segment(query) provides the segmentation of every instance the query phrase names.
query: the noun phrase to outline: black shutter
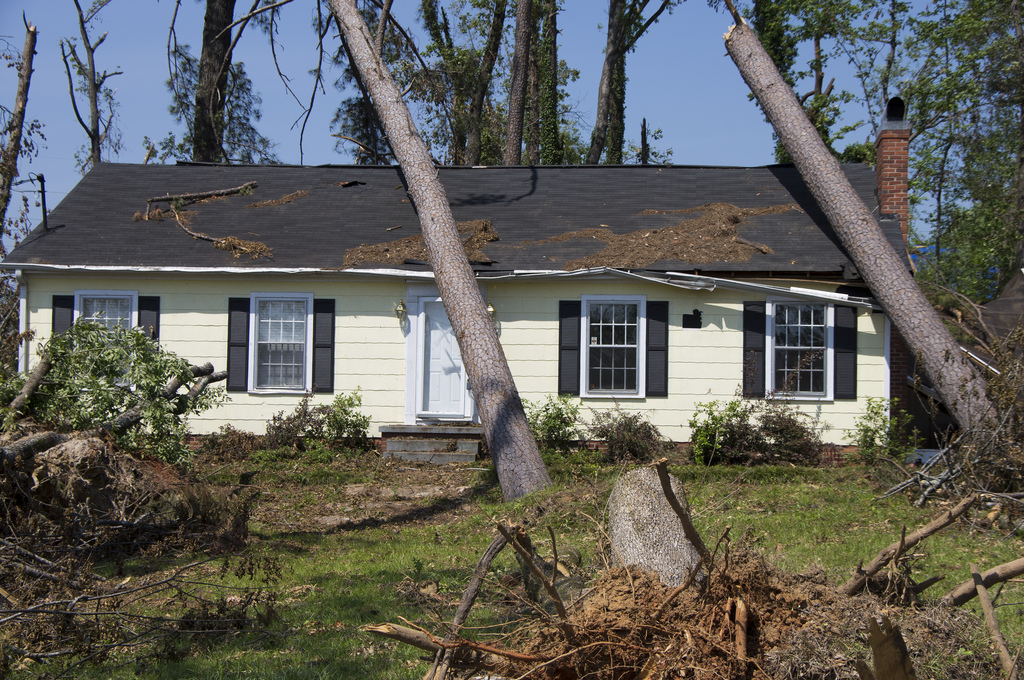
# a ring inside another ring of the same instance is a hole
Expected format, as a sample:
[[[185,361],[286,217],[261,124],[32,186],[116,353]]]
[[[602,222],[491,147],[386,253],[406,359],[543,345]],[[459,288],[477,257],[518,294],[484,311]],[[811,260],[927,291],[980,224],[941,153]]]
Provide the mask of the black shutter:
[[[312,375],[314,388],[317,393],[332,393],[334,389],[334,352],[335,330],[335,299],[315,299],[313,303],[313,342]]]
[[[244,392],[248,390],[248,366],[249,350],[248,346],[249,332],[249,298],[229,298],[227,366],[228,374],[226,389],[229,392]]]
[[[646,397],[668,397],[668,353],[669,321],[668,301],[648,301],[646,306],[647,320],[647,360]]]
[[[833,333],[834,347],[834,399],[857,399],[857,313],[854,307],[836,305],[834,309],[834,329]]]
[[[138,316],[139,326],[143,333],[147,334],[152,340],[159,340],[160,297],[156,296],[138,296]]]
[[[744,397],[765,397],[765,359],[766,303],[762,301],[744,302],[743,313],[743,357],[742,368],[743,376],[742,381]]]
[[[74,295],[52,295],[52,333],[54,336],[64,332],[70,328],[73,322],[74,306],[75,299]]]
[[[580,395],[580,339],[581,301],[559,301],[559,347],[558,370],[558,393],[568,395]]]

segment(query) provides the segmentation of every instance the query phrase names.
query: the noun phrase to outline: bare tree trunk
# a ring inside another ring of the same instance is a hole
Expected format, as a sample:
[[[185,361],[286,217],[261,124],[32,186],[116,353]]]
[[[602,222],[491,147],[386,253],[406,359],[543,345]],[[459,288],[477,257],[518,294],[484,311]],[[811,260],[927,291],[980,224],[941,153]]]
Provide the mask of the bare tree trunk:
[[[623,51],[625,26],[624,9],[625,0],[610,0],[605,58],[599,83],[596,119],[586,163],[590,165],[598,164],[605,145],[608,127],[611,102],[612,82],[614,67]]]
[[[373,52],[369,32],[353,0],[330,0],[331,8],[342,27],[354,61],[369,91],[405,177],[420,218],[423,236],[445,310],[450,320],[469,374],[469,382],[479,410],[485,437],[492,454],[505,500],[512,500],[550,485],[550,480],[527,422],[521,401],[495,330],[464,252],[445,192],[436,169],[390,74]]]
[[[527,85],[527,100],[524,113],[524,154],[525,162],[530,165],[540,165],[540,118],[541,100],[538,64],[539,58],[538,52],[539,42],[538,24],[539,19],[535,19],[531,31],[531,47],[528,62]]]
[[[38,31],[34,25],[26,25],[26,36],[20,66],[15,102],[7,128],[8,138],[7,144],[0,159],[0,224],[3,224],[10,201],[13,182],[17,175],[17,161],[20,153],[26,109]]]
[[[725,36],[727,50],[773,126],[776,133],[867,284],[912,351],[917,355],[925,373],[954,418],[963,428],[980,422],[991,412],[984,383],[964,360],[962,351],[910,275],[904,262],[891,247],[873,216],[854,191],[834,156],[829,152],[792,91],[752,30],[734,9],[730,7],[737,22]]]
[[[208,162],[225,161],[222,140],[225,95],[231,58],[230,49],[232,37],[229,27],[233,21],[235,0],[207,0],[203,30],[203,39],[195,98],[193,129],[193,161]]]
[[[492,78],[493,69],[500,46],[506,12],[506,0],[497,0],[485,50],[481,57],[481,61],[475,87],[468,114],[468,126],[465,161],[466,165],[478,165],[480,162],[482,146],[481,142],[483,106]]]
[[[531,51],[532,25],[531,18],[532,0],[518,0],[517,5],[512,79],[509,99],[508,122],[503,165],[517,165],[521,163],[524,112],[525,108],[528,63]]]

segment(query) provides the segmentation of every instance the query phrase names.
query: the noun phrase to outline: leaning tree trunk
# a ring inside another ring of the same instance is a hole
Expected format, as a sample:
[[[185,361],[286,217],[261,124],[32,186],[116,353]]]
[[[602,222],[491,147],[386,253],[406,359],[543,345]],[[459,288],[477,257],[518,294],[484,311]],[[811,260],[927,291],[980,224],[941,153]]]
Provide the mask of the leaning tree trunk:
[[[19,71],[17,88],[14,105],[7,128],[9,134],[6,147],[0,156],[0,224],[3,224],[10,199],[13,182],[17,175],[17,161],[20,154],[26,108],[33,67],[33,61],[37,36],[36,26],[27,24],[25,42]]]
[[[984,383],[964,360],[962,351],[910,275],[904,263],[887,241],[878,223],[853,189],[837,161],[825,146],[790,87],[785,81],[753,31],[734,9],[730,7],[737,22],[725,36],[726,48],[823,211],[870,289],[911,349],[919,358],[920,365],[956,421],[963,427],[978,424],[990,413],[991,407],[986,395]]]
[[[443,304],[456,336],[469,376],[469,382],[478,407],[486,440],[491,452],[505,499],[512,500],[550,485],[550,480],[527,422],[522,404],[492,322],[461,244],[453,215],[437,171],[390,74],[373,52],[369,32],[353,0],[330,0],[331,8],[342,28],[356,66],[371,96],[405,177],[420,218],[423,236]]]
[[[486,46],[482,55],[469,109],[467,122],[468,126],[465,159],[467,165],[480,165],[482,145],[483,106],[493,77],[493,70],[500,48],[506,12],[506,0],[496,2]]]
[[[592,165],[598,164],[604,148],[608,130],[611,101],[612,83],[614,67],[622,53],[624,27],[624,0],[610,0],[605,57],[599,84],[596,119],[586,163]]]

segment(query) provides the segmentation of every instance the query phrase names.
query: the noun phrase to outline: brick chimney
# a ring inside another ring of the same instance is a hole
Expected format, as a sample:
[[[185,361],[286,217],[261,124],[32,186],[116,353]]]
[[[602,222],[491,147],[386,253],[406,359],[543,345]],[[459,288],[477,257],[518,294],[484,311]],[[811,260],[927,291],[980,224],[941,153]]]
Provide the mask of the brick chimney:
[[[910,124],[906,119],[906,105],[900,97],[894,97],[887,102],[876,141],[876,170],[877,194],[881,216],[898,217],[905,244],[908,238],[909,201],[908,196],[908,172]]]

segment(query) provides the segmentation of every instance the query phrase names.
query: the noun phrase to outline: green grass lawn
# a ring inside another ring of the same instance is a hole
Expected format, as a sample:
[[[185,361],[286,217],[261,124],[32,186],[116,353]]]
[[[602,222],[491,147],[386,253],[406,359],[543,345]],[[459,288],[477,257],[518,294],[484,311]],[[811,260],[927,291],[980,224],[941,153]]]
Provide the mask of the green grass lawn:
[[[442,634],[480,555],[494,536],[494,521],[526,523],[541,553],[551,550],[547,527],[552,527],[561,551],[574,546],[591,566],[600,566],[599,527],[611,483],[621,469],[597,465],[583,455],[567,463],[549,458],[557,488],[504,505],[489,472],[460,472],[475,488],[461,505],[427,499],[395,521],[375,520],[322,530],[313,530],[305,520],[327,503],[342,503],[344,484],[390,484],[380,465],[267,459],[202,470],[213,482],[228,483],[256,468],[257,503],[276,505],[261,522],[259,511],[253,517],[246,554],[269,559],[280,568],[280,576],[265,588],[274,601],[256,607],[264,615],[273,610],[269,625],[250,631],[176,644],[177,658],[138,658],[134,652],[117,653],[100,666],[80,665],[66,677],[113,678],[234,678],[419,680],[429,667],[416,649],[366,634],[359,629],[369,623],[409,621]],[[842,583],[858,563],[869,561],[881,548],[898,539],[902,524],[911,530],[927,522],[944,504],[915,509],[905,496],[876,501],[880,488],[867,468],[809,469],[676,466],[672,469],[686,484],[696,526],[711,547],[729,526],[733,546],[753,547],[779,568],[796,572],[821,568],[833,584]],[[1022,555],[1022,537],[988,529],[972,519],[947,529],[916,548],[915,576],[948,575],[924,597],[933,600],[969,576],[968,563],[975,562],[984,570]],[[503,603],[505,594],[493,581],[486,586],[468,623],[481,638],[507,624],[512,609]],[[1000,596],[998,614],[1007,641],[1015,651],[1024,641],[1024,586],[1010,584]],[[187,554],[161,558],[134,557],[121,566],[122,574],[154,572],[191,562],[204,555]],[[63,661],[12,667],[12,677],[25,678],[61,672]],[[195,581],[243,587],[255,584],[249,577],[214,577],[220,556]],[[509,549],[497,558],[490,573],[496,577],[519,569]],[[417,596],[416,583],[437,582],[437,595]],[[97,571],[113,570],[113,565],[99,564]]]

